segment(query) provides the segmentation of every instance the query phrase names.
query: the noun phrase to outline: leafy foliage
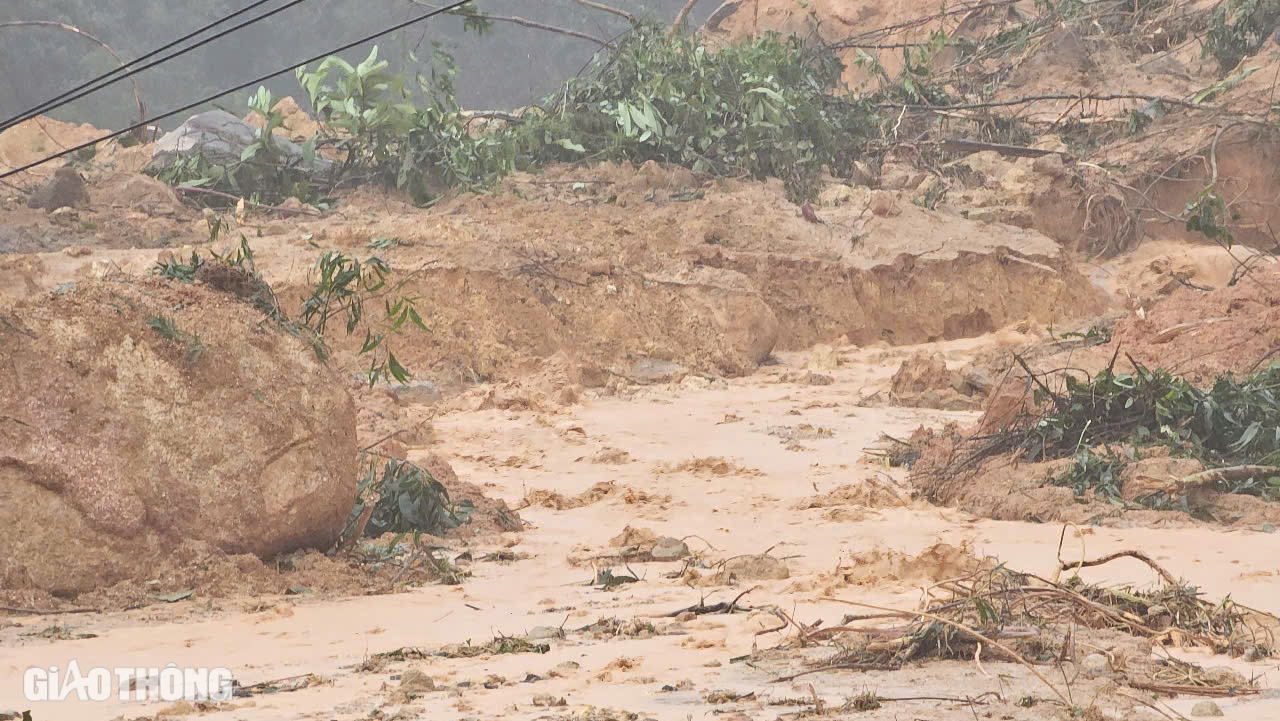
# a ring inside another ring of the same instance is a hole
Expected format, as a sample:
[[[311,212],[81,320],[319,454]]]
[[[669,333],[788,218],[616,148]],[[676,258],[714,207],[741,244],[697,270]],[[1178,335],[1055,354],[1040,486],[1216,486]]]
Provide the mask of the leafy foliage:
[[[1136,448],[1165,445],[1174,456],[1197,458],[1209,467],[1243,465],[1280,466],[1280,363],[1239,380],[1224,375],[1208,390],[1199,389],[1185,379],[1162,369],[1152,370],[1134,362],[1135,373],[1116,374],[1110,366],[1086,382],[1067,376],[1065,394],[1051,395],[1043,389],[1036,391],[1036,402],[1050,402],[1054,410],[1034,424],[1023,437],[1022,452],[1033,461],[1075,456],[1076,466],[1057,482],[1074,487],[1078,496],[1090,488],[1112,497],[1120,496],[1119,470],[1128,462],[1136,460],[1136,455],[1094,454],[1090,449],[1113,444],[1129,444]],[[1248,479],[1218,489],[1227,492],[1242,492],[1280,500],[1280,476]]]
[[[183,346],[187,360],[194,363],[198,360],[205,348],[198,335],[184,330],[179,327],[171,316],[161,315],[148,318],[148,325],[163,337],[175,343]]]
[[[548,113],[532,123],[538,161],[662,161],[717,175],[745,175],[754,178],[782,178],[794,197],[811,195],[818,172],[825,166],[838,173],[848,168],[859,149],[858,139],[867,137],[880,126],[870,105],[847,92],[839,93],[844,66],[830,48],[808,48],[799,37],[768,33],[711,51],[695,36],[671,36],[659,25],[641,25],[619,41],[612,53],[598,57],[591,75],[569,81],[560,94],[549,99]]]
[[[1209,239],[1229,249],[1234,244],[1234,237],[1226,223],[1239,219],[1230,215],[1222,197],[1216,193],[1213,186],[1208,186],[1200,193],[1195,200],[1187,204],[1183,214],[1186,218],[1185,227],[1188,231],[1200,233]]]
[[[357,500],[351,518],[358,518],[372,502],[373,511],[362,535],[368,537],[378,537],[385,533],[425,533],[438,536],[466,522],[469,517],[465,509],[455,509],[444,486],[427,471],[410,462],[397,459],[387,459],[380,469],[377,461],[371,461],[358,487]]]
[[[301,323],[313,332],[313,346],[318,357],[326,361],[330,354],[326,336],[329,321],[334,318],[344,319],[347,336],[353,334],[366,318],[365,304],[367,300],[393,295],[410,279],[406,277],[389,285],[390,265],[376,255],[362,262],[335,250],[326,252],[318,259],[316,267],[319,277],[312,289],[312,295],[304,300],[300,316]],[[416,310],[416,298],[401,296],[392,301],[389,297],[384,300],[386,326],[384,331],[367,328],[360,354],[372,354],[370,367],[366,374],[371,387],[379,381],[393,378],[402,383],[407,382],[412,376],[386,344],[387,333],[400,333],[406,323],[425,331],[429,330]]]
[[[1244,57],[1257,53],[1280,23],[1280,0],[1228,0],[1219,4],[1210,17],[1203,44],[1202,52],[1205,57],[1211,56],[1217,61],[1222,72],[1226,73],[1234,69]]]

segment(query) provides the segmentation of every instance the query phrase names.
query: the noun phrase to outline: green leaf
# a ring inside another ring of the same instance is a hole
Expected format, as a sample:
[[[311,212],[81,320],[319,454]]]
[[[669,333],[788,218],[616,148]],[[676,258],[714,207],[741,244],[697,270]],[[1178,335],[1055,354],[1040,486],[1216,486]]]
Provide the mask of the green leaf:
[[[587,151],[583,146],[568,139],[562,138],[554,141],[555,144],[568,150],[579,153],[584,153]]]

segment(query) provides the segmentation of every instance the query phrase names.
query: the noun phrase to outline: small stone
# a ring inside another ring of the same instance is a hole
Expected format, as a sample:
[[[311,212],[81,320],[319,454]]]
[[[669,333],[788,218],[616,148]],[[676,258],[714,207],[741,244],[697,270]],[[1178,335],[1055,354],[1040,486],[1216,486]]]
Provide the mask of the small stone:
[[[1081,663],[1081,668],[1086,675],[1093,677],[1106,675],[1110,673],[1110,665],[1106,656],[1099,653],[1091,653],[1084,658]]]
[[[407,670],[402,674],[400,687],[402,692],[409,694],[419,694],[434,691],[435,689],[434,681],[422,671],[416,668],[412,668]]]
[[[532,704],[536,707],[560,707],[567,706],[567,702],[563,697],[557,698],[549,694],[540,694],[533,697]]]
[[[90,248],[83,246],[68,246],[63,249],[63,253],[71,257],[77,257],[89,255],[93,252]]]
[[[556,665],[548,673],[548,678],[568,678],[576,675],[580,668],[580,664],[572,661],[567,661]]]
[[[693,611],[684,611],[676,617],[677,622],[686,623],[694,620],[697,618],[697,614]]]
[[[1224,713],[1218,705],[1212,700],[1203,700],[1194,704],[1190,712],[1190,716],[1201,717],[1219,717],[1224,716]]]
[[[686,544],[678,539],[667,537],[662,537],[657,540],[650,553],[651,557],[654,561],[674,561],[685,557],[689,555],[689,550]]]
[[[822,386],[831,385],[835,382],[832,376],[819,373],[809,372],[802,378],[803,383],[807,385]]]
[[[1268,533],[1272,533],[1276,532],[1276,526],[1271,523],[1264,523],[1261,527],[1262,532]]]
[[[563,634],[560,628],[547,626],[536,626],[524,635],[527,640],[532,641],[563,638]]]
[[[818,344],[812,349],[810,357],[806,364],[806,369],[817,371],[831,371],[838,367],[839,363],[838,357],[835,350],[832,346],[824,344]]]
[[[69,226],[79,221],[79,212],[75,209],[69,206],[62,206],[52,211],[50,214],[51,219],[55,224],[63,226]]]

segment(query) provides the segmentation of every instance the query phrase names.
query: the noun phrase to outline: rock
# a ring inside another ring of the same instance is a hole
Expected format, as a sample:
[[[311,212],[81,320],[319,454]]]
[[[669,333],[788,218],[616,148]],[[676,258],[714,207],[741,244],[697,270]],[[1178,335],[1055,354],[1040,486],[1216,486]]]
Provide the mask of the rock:
[[[931,354],[917,352],[903,362],[892,378],[891,389],[894,394],[900,396],[921,393],[927,390],[952,387],[952,374],[948,369],[942,355],[936,352]]]
[[[632,380],[642,383],[662,383],[676,380],[685,373],[685,369],[677,363],[667,360],[648,358],[639,358],[633,363],[629,374]]]
[[[74,595],[130,578],[145,578],[182,543],[200,543],[227,554],[253,553],[264,559],[301,548],[331,548],[354,504],[357,470],[354,404],[341,379],[293,335],[263,332],[262,314],[246,303],[198,284],[182,285],[144,276],[123,283],[82,280],[67,294],[37,296],[5,309],[0,338],[6,363],[0,385],[0,437],[0,587],[32,587],[56,594]],[[163,315],[183,334],[168,339],[149,322]]]
[[[852,163],[852,171],[850,179],[854,184],[869,187],[875,184],[877,179],[877,175],[873,167],[864,161],[857,160]]]
[[[68,256],[73,257],[79,257],[89,255],[92,253],[92,249],[84,246],[68,246],[63,249],[63,253]]]
[[[807,385],[824,386],[834,384],[834,378],[829,375],[817,373],[810,371],[803,375],[802,382]]]
[[[907,166],[892,163],[883,165],[880,175],[880,188],[887,190],[901,190],[916,187],[923,179],[923,174]]]
[[[1105,655],[1098,653],[1090,653],[1081,662],[1081,670],[1088,676],[1093,677],[1106,675],[1110,673],[1110,663]]]
[[[818,344],[813,347],[811,354],[806,364],[806,369],[818,371],[830,371],[836,369],[839,364],[838,356],[835,350],[832,346],[824,344]]]
[[[410,405],[429,404],[440,401],[443,396],[437,385],[433,382],[428,380],[412,380],[407,383],[394,385],[390,390],[399,405]]]
[[[873,214],[878,217],[894,217],[900,215],[902,211],[898,204],[896,197],[892,192],[882,191],[874,191],[871,196],[871,202],[870,209]]]
[[[425,674],[422,670],[416,668],[412,668],[405,671],[401,677],[400,688],[401,692],[408,694],[421,694],[434,691],[436,687],[432,678]]]
[[[90,202],[83,178],[73,167],[64,166],[57,169],[54,174],[48,181],[29,196],[27,202],[28,208],[37,208],[52,212],[65,207],[86,207]]]
[[[534,641],[563,638],[564,634],[560,628],[547,626],[536,626],[525,634],[526,641]]]
[[[65,227],[69,227],[75,224],[79,221],[79,212],[75,209],[69,206],[63,206],[54,210],[50,213],[50,217],[54,224]]]
[[[669,537],[662,537],[657,540],[650,553],[651,557],[654,561],[676,561],[689,555],[689,549],[685,543],[677,539]]]
[[[567,701],[563,698],[558,698],[549,694],[541,694],[533,696],[532,705],[536,707],[560,707],[567,706]]]
[[[1190,715],[1194,717],[1219,717],[1224,716],[1224,713],[1218,705],[1212,700],[1203,700],[1194,704],[1191,709]]]
[[[841,184],[833,184],[823,189],[820,193],[818,199],[819,205],[824,208],[838,207],[847,203],[851,200],[854,194],[852,189],[849,185]]]
[[[186,212],[174,189],[157,179],[140,173],[117,172],[100,181],[98,195],[99,204],[128,210],[134,213],[142,213],[144,218],[150,216],[175,216]]]
[[[194,154],[201,154],[209,162],[216,165],[232,166],[241,162],[241,153],[257,139],[259,131],[226,111],[215,110],[193,115],[177,128],[160,138],[155,144],[152,157],[144,172],[155,174]],[[328,171],[332,165],[331,161],[317,155],[310,166],[303,168],[303,152],[300,146],[285,138],[275,137],[273,142],[285,165],[309,175],[317,175]],[[243,192],[252,192],[252,187],[242,187]]]
[[[575,676],[578,672],[580,668],[580,664],[573,661],[566,661],[558,664],[549,671],[547,675],[550,678],[569,678]]]

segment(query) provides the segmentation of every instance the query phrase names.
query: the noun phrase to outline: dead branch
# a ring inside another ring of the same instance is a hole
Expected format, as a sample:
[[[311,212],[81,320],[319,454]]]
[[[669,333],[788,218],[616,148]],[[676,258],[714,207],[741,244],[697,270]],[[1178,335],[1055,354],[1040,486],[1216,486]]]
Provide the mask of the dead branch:
[[[1003,155],[1014,157],[1025,157],[1034,158],[1054,154],[1070,157],[1070,153],[1060,151],[984,142],[975,140],[958,138],[949,138],[941,141],[940,145],[947,150],[956,150],[976,152],[989,151],[994,151]]]
[[[621,9],[590,0],[575,0],[580,4],[587,7],[616,15],[626,19],[634,26],[640,24],[635,16]]]
[[[699,0],[688,0],[678,13],[669,31],[669,37],[674,36],[687,20],[687,17],[698,1]]]
[[[101,609],[84,607],[80,607],[65,609],[55,609],[45,610],[32,608],[8,606],[0,605],[0,612],[4,612],[27,615],[49,615],[68,614],[91,613],[101,612]]]
[[[59,22],[51,21],[29,20],[31,21],[11,21],[0,23],[0,27],[31,26],[40,26],[61,29],[81,36],[99,45],[119,63],[122,69],[128,65],[124,60],[104,42],[74,26]],[[147,118],[144,104],[140,96],[140,92],[136,80],[130,75],[130,81],[133,87],[133,94],[139,110],[139,122],[145,122]]]
[[[829,597],[823,597],[822,601],[829,601],[867,608],[890,613],[895,613],[904,618],[926,618],[949,626],[981,642],[998,649],[1025,667],[1053,692],[1063,703],[1070,707],[1071,703],[1066,696],[1028,661],[1013,649],[986,636],[961,623],[924,611],[907,611]]]
[[[305,208],[293,208],[267,205],[253,201],[231,194],[211,189],[186,186],[171,186],[175,191],[209,195],[237,201],[242,200],[247,204],[269,211],[278,212],[286,216],[294,214],[310,215],[320,217],[324,216],[321,212]]]
[[[613,43],[582,32],[566,28],[546,24],[516,16],[504,16],[486,15],[484,19],[495,21],[505,22],[521,26],[565,35],[589,41],[597,44],[602,47],[611,47]]]
[[[1062,562],[1055,576],[1063,571],[1101,565],[1122,557],[1132,557],[1145,563],[1155,571],[1171,586],[1176,587],[1180,585],[1172,575],[1143,552],[1132,550],[1125,550],[1106,555],[1096,559],[1071,562]]]
[[[1075,94],[1051,93],[1026,96],[1002,101],[993,101],[974,103],[964,103],[949,105],[930,105],[887,103],[878,103],[875,107],[883,109],[901,109],[931,111],[947,111],[998,108],[1046,101],[1077,100],[1086,100],[1098,102],[1105,102],[1123,100],[1133,100],[1156,101],[1189,108],[1216,111],[1224,110],[1221,106],[1206,105],[1171,97],[1135,93],[1091,94],[1083,95]]]

